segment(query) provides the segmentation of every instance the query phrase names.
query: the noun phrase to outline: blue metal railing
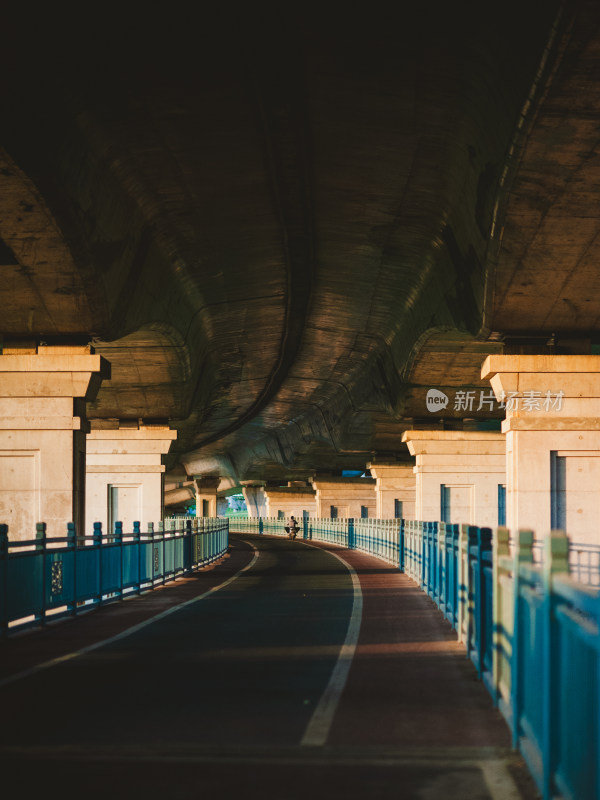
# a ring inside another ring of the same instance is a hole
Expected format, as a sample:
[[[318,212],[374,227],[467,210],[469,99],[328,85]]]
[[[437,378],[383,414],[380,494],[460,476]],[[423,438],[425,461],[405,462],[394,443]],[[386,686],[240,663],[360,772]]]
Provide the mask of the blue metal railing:
[[[563,532],[554,532],[542,541],[523,530],[511,541],[508,530],[432,522],[397,520],[305,519],[304,537],[361,550],[398,566],[428,594],[452,625],[511,730],[514,744],[522,753],[545,800],[558,796],[583,800],[600,797],[600,564],[600,546],[570,544]],[[237,519],[231,530],[284,535],[284,520]]]
[[[124,533],[120,522],[115,523],[114,532],[103,536],[100,523],[95,523],[93,536],[77,536],[73,523],[68,524],[66,537],[47,538],[45,523],[38,523],[35,539],[23,541],[9,541],[7,525],[0,525],[0,627],[4,636],[13,629],[41,623],[59,614],[74,614],[100,604],[161,585],[208,564],[223,555],[228,546],[228,520],[200,518],[181,522],[170,520],[158,524],[157,529],[151,523],[147,532],[141,533],[139,523],[134,523],[132,533]]]
[[[531,531],[520,531],[511,542],[507,528],[491,529],[444,523],[400,520],[304,518],[300,536],[367,552],[403,570],[433,599],[454,629],[512,732],[514,746],[520,749],[545,800],[561,795],[567,798],[599,798],[600,792],[600,547],[570,544],[563,532],[555,532],[538,542]],[[137,523],[132,533],[124,534],[119,524],[105,537],[97,524],[91,537],[78,537],[72,524],[63,539],[48,539],[42,523],[34,540],[9,542],[6,526],[0,526],[0,623],[5,634],[9,626],[37,623],[56,612],[69,613],[163,583],[219,557],[227,550],[228,530],[285,536],[285,519],[201,519],[170,520],[142,534]]]
[[[400,562],[400,551],[402,544],[401,530],[402,520],[397,519],[383,520],[374,519],[316,518],[303,518],[298,538],[311,539],[359,550],[376,556],[397,566]],[[284,529],[288,521],[278,518],[238,518],[230,518],[229,524],[231,533],[239,532],[288,536]]]

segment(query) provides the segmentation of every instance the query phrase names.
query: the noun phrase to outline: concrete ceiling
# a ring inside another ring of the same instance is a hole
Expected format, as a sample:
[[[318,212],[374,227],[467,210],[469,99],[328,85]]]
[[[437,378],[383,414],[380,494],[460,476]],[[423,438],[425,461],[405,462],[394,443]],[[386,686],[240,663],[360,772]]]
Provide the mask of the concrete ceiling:
[[[589,2],[506,3],[484,12],[481,3],[369,4],[282,4],[274,10],[248,3],[242,9],[195,7],[182,14],[170,7],[88,16],[61,18],[54,7],[33,16],[24,5],[7,13],[3,31],[0,136],[0,298],[4,341],[89,341],[112,363],[112,376],[87,411],[94,426],[115,426],[119,419],[167,419],[180,433],[168,459],[174,474],[223,474],[242,480],[305,477],[318,469],[360,468],[375,456],[407,456],[401,431],[414,424],[462,424],[463,412],[428,413],[425,402],[427,388],[480,390],[479,367],[487,354],[504,350],[588,352],[600,332],[600,203],[600,7]],[[501,413],[483,409],[467,416],[489,418]]]

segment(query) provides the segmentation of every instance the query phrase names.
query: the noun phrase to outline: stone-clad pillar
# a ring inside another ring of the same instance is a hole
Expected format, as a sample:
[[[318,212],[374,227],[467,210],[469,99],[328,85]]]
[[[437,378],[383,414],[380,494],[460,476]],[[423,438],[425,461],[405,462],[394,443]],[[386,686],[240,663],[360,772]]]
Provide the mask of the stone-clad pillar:
[[[26,352],[5,348],[0,358],[0,522],[9,524],[9,539],[20,540],[35,538],[35,523],[46,522],[48,536],[66,536],[66,523],[72,520],[81,531],[84,519],[86,460],[86,435],[88,428],[85,411],[85,402],[95,399],[102,380],[110,376],[110,366],[101,356],[93,354],[90,347],[70,346],[53,347],[39,346]]]
[[[267,517],[267,500],[263,484],[253,483],[242,483],[242,491],[246,504],[249,518]]]
[[[332,516],[332,510],[337,518],[361,518],[361,516],[375,517],[376,513],[375,478],[354,478],[323,476],[315,476],[312,480],[312,484],[316,492],[316,516],[322,518],[328,518]]]
[[[149,522],[157,524],[164,517],[163,498],[163,476],[165,468],[162,464],[162,456],[168,452],[177,432],[169,429],[168,425],[154,427],[125,427],[113,430],[92,430],[87,436],[87,448],[86,533],[91,535],[94,522],[102,522],[103,531],[111,531],[116,521],[122,521],[124,534],[133,531],[133,521],[139,521],[145,531]]]
[[[196,517],[217,517],[217,491],[221,480],[219,476],[204,476],[195,478],[196,494]]]
[[[413,464],[400,464],[396,462],[374,462],[367,464],[372,476],[376,479],[376,516],[381,519],[389,519],[399,517],[409,520],[415,520],[416,482]]]
[[[504,436],[500,432],[407,430],[403,435],[403,440],[408,446],[410,453],[416,457],[416,518],[425,521],[441,521],[491,527],[495,529],[502,520],[504,489],[506,482],[506,461]]]
[[[565,529],[573,542],[600,544],[600,356],[586,355],[499,355],[488,357],[482,367],[482,377],[490,381],[497,399],[505,407],[506,418],[502,426],[507,442],[507,525],[513,530],[528,528],[541,537],[553,529]]]

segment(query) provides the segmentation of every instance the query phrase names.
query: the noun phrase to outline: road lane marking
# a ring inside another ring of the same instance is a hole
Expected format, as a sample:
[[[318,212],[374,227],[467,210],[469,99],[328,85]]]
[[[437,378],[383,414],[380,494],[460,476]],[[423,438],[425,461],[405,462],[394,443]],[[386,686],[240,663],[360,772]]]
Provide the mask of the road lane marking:
[[[242,540],[254,550],[253,558],[246,566],[222,583],[210,589],[198,596],[166,610],[112,637],[105,639],[73,652],[63,655],[42,663],[16,674],[0,680],[0,689],[7,685],[31,676],[41,671],[64,663],[102,647],[121,640],[158,621],[199,601],[224,588],[237,579],[245,572],[250,570],[259,558],[259,550],[250,542]]]
[[[337,554],[328,550],[330,554],[339,560],[347,569],[351,575],[353,587],[353,600],[352,611],[345,640],[339,652],[338,658],[328,683],[316,707],[300,742],[301,746],[323,746],[326,741],[345,686],[356,648],[362,619],[363,599],[360,581],[356,572],[352,566]],[[303,543],[316,549],[324,550],[304,542]]]

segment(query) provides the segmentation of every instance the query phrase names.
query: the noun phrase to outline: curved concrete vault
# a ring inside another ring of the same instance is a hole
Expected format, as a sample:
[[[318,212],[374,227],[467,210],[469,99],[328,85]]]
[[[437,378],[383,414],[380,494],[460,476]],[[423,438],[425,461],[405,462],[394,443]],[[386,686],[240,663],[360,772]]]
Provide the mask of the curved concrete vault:
[[[429,414],[424,401],[427,388],[481,388],[480,367],[486,355],[501,352],[590,352],[600,331],[599,224],[600,10],[592,2],[504,4],[492,14],[480,4],[396,4],[394,12],[367,3],[339,6],[284,4],[276,9],[203,10],[197,20],[163,10],[126,11],[101,20],[63,19],[51,8],[32,19],[16,9],[7,14],[2,60],[0,255],[3,342],[14,349],[37,343],[90,342],[112,365],[112,375],[86,410],[94,428],[109,428],[121,420],[167,420],[179,433],[166,460],[174,475],[224,475],[236,481],[300,479],[318,470],[361,469],[376,456],[403,458],[402,433],[426,417],[429,425],[462,426],[463,413]],[[494,419],[498,414],[484,408],[468,416]]]

